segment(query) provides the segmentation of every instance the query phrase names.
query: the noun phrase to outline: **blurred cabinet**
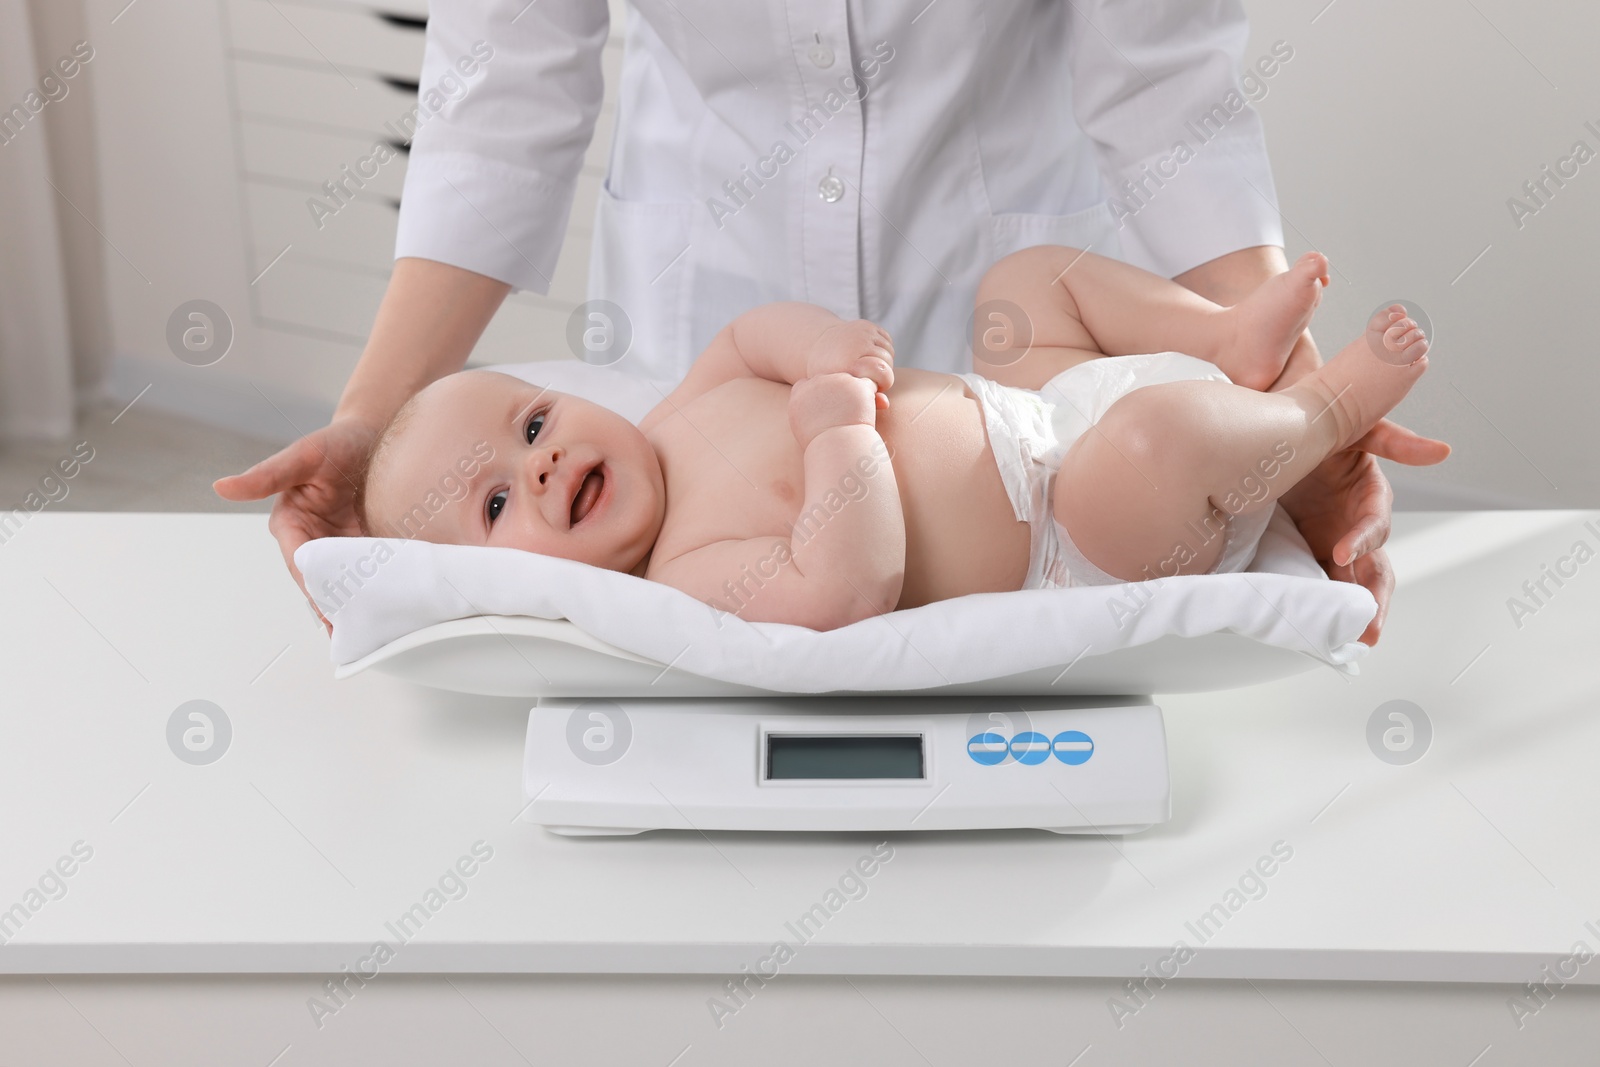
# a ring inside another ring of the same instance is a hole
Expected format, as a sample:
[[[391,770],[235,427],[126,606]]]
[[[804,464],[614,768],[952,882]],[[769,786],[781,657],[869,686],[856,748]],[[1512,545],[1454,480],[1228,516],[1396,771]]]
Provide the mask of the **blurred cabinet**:
[[[401,122],[416,104],[427,15],[426,0],[220,0],[236,141],[246,269],[257,343],[268,358],[276,335],[287,348],[311,338],[358,355],[373,320],[391,268],[408,150]],[[568,315],[585,297],[593,213],[608,154],[615,110],[612,88],[620,71],[622,8],[613,3],[611,36],[604,53],[607,95],[579,181],[569,228],[549,294],[512,293],[472,355],[473,364],[518,362],[566,356],[565,329]],[[337,213],[318,219],[310,203],[326,199],[322,187],[372,155],[381,142],[394,153]]]

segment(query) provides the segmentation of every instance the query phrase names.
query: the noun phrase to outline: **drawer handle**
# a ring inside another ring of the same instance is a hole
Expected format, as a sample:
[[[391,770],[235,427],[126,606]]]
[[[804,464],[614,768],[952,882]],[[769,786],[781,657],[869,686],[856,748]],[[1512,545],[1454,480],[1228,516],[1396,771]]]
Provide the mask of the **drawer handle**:
[[[381,80],[391,87],[399,91],[415,95],[421,90],[419,81],[390,76],[381,76]]]
[[[427,23],[427,18],[386,12],[375,12],[379,18],[392,25],[400,28],[416,30],[425,30]]]

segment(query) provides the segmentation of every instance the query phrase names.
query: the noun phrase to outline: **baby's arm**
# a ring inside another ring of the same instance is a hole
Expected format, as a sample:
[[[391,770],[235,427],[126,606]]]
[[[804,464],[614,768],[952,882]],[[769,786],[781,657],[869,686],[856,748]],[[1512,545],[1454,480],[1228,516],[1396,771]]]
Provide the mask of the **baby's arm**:
[[[866,320],[848,322],[820,306],[796,302],[765,304],[746,312],[722,329],[698,358],[682,382],[639,425],[647,432],[656,421],[681,408],[685,403],[719,385],[739,377],[755,377],[791,385],[818,374],[840,371],[866,376],[876,382],[879,391],[886,393],[893,381],[893,345],[888,333]],[[866,338],[883,351],[877,353],[871,343],[846,366],[829,357],[841,348],[835,341],[841,332]],[[886,396],[879,405],[887,406]]]
[[[895,473],[883,441],[875,427],[875,382],[856,375],[831,373],[804,380],[793,387],[789,408],[792,431],[804,450],[804,498],[792,535],[723,541],[692,550],[655,567],[653,577],[747,621],[784,622],[826,631],[896,608],[902,591],[905,566],[905,526]]]

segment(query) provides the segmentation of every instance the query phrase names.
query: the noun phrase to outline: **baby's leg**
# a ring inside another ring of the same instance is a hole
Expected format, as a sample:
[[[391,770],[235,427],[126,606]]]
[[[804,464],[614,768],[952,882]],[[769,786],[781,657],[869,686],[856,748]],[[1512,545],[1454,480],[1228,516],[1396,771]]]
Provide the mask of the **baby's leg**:
[[[1126,581],[1209,571],[1221,557],[1226,518],[1267,508],[1331,454],[1354,443],[1402,399],[1426,368],[1427,341],[1397,305],[1377,314],[1367,331],[1324,366],[1281,391],[1266,394],[1216,380],[1163,383],[1133,390],[1115,402],[1093,429],[1069,448],[1056,479],[1053,513],[1084,556],[1107,573]]]
[[[1037,389],[1062,370],[1096,356],[1177,351],[1215,363],[1237,384],[1264,390],[1276,380],[1294,343],[1309,321],[1326,283],[1327,261],[1320,253],[1306,253],[1289,272],[1270,279],[1238,306],[1224,309],[1177,283],[1119,261],[1065,246],[1031,246],[1003,258],[988,270],[977,291],[973,341],[974,371],[1003,384]]]

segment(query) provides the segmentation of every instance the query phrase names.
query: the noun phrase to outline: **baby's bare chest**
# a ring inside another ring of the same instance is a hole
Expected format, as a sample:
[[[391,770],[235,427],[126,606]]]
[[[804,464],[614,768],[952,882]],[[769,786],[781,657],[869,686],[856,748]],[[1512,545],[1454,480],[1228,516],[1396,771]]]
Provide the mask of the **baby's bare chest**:
[[[741,379],[716,388],[690,402],[651,431],[650,437],[661,460],[668,504],[656,552],[668,556],[715,541],[771,535],[787,536],[805,494],[803,454],[788,425],[788,386],[759,379]]]
[[[1026,568],[1027,528],[1015,519],[985,433],[981,409],[952,376],[898,367],[889,410],[879,412],[877,427],[891,456],[906,531],[906,596],[912,604],[966,593],[1017,587]],[[661,458],[668,505],[655,553],[664,560],[718,541],[767,536],[789,538],[806,499],[804,456],[790,429],[788,415],[789,386],[758,379],[738,379],[707,392],[652,429],[649,436]],[[814,487],[848,500],[863,491],[854,471],[840,471],[837,483]]]

